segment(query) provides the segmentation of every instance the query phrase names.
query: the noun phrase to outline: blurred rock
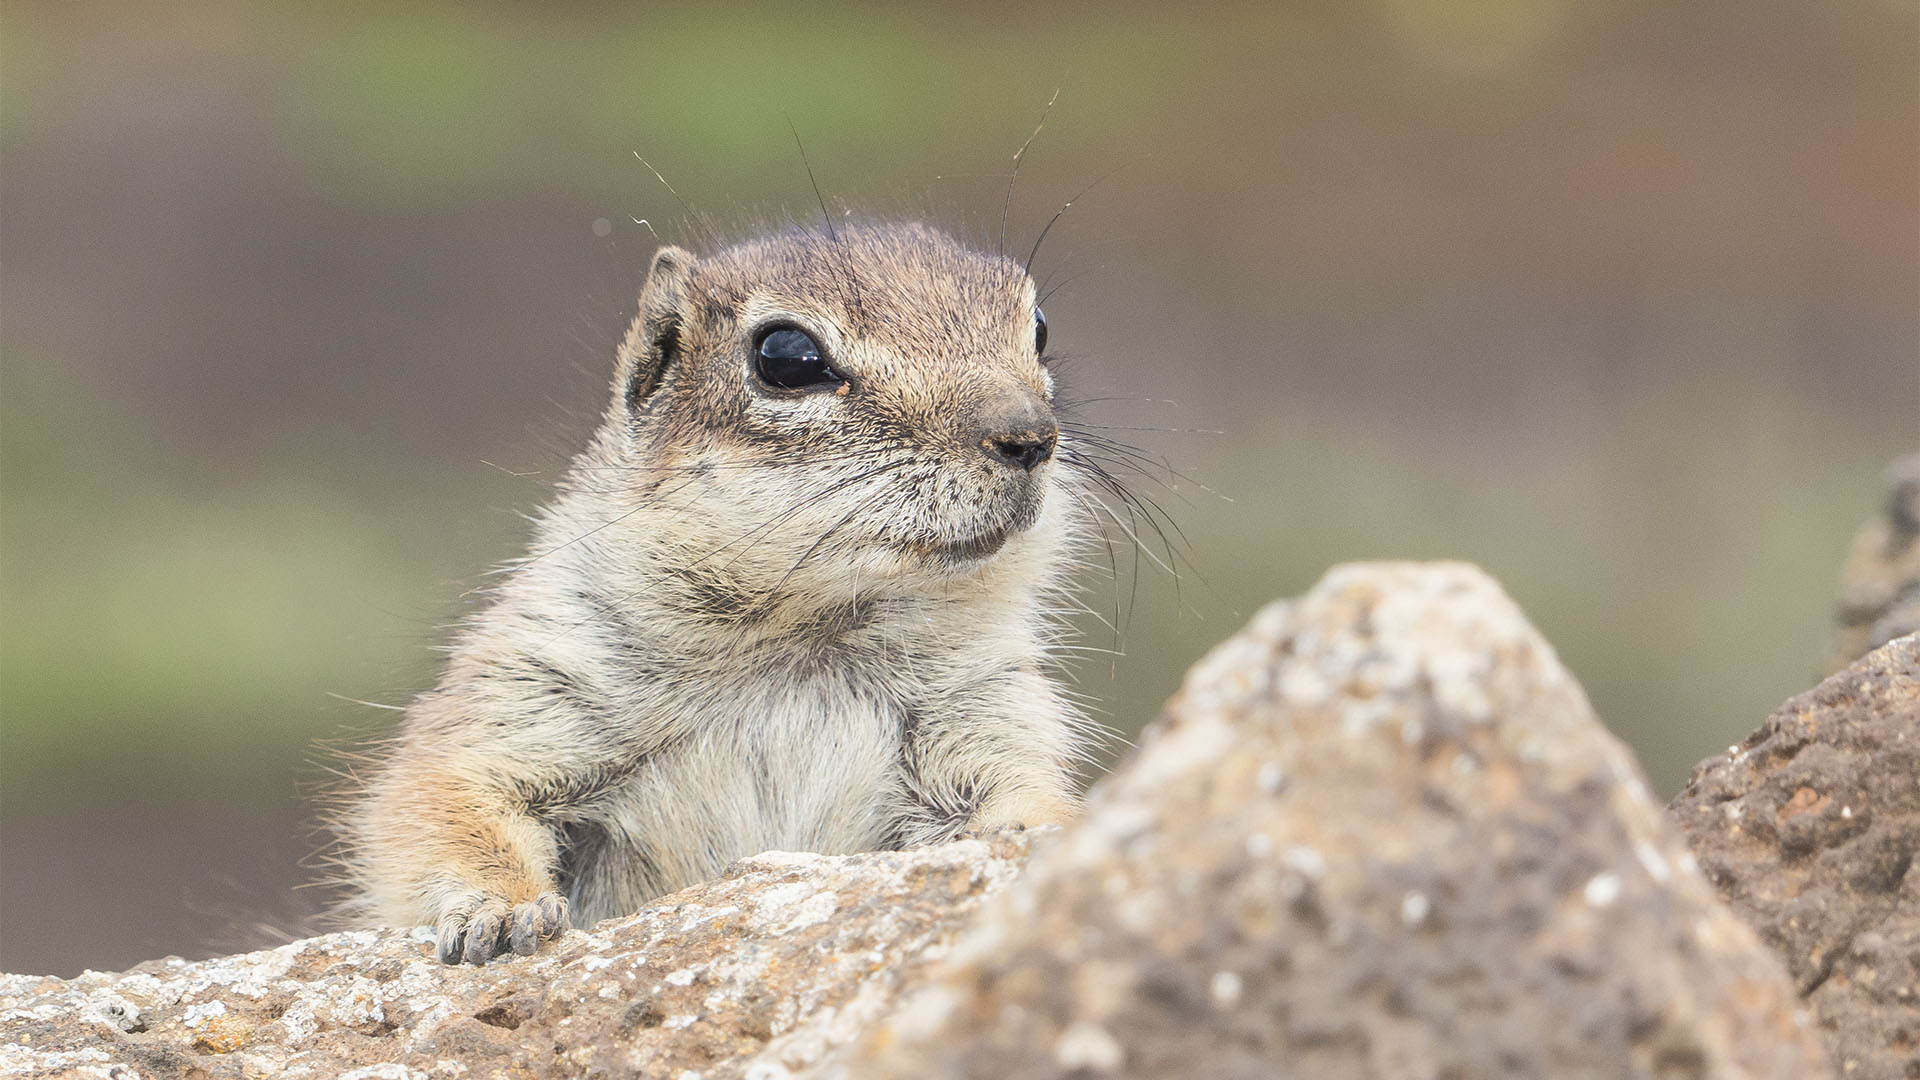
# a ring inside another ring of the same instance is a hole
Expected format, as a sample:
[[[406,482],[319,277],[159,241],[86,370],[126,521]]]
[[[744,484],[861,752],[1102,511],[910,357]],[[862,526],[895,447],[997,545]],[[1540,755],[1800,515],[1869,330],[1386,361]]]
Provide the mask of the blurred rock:
[[[1483,573],[1464,565],[1379,564],[1337,568],[1300,601],[1272,606],[1195,668],[1133,758],[1099,788],[1086,821],[1037,855],[1020,882],[985,907],[936,980],[881,1024],[846,1070],[859,1077],[1755,1077],[1804,1078],[1831,1075],[1778,963],[1716,898],[1668,827],[1628,752],[1597,723],[1581,690],[1512,602]]]
[[[772,853],[737,863],[729,877],[671,895],[638,915],[565,936],[534,955],[476,968],[447,968],[434,961],[430,934],[395,931],[333,934],[259,952],[199,962],[156,960],[115,976],[89,972],[73,980],[0,975],[0,1075],[65,1075],[107,1077],[423,1077],[740,1076],[754,1054],[763,1057],[762,1080],[802,1068],[863,1030],[982,899],[1012,878],[1028,853],[1025,834],[1005,834],[916,851],[837,857]]]
[[[1813,689],[1786,702],[1745,743],[1701,764],[1670,810],[1686,832],[1702,868],[1724,897],[1785,960],[1798,989],[1812,1007],[1841,1076],[1890,1080],[1920,1077],[1920,829],[1920,637],[1906,636],[1878,649]]]
[[[1467,565],[1378,564],[1338,568],[1300,601],[1272,606],[1197,666],[1135,756],[1097,789],[1086,821],[1044,842],[1021,881],[1030,835],[1004,834],[908,852],[836,857],[768,854],[590,933],[572,932],[535,955],[476,969],[438,966],[426,932],[342,933],[208,962],[156,961],[118,975],[0,976],[0,1075],[253,1077],[610,1076],[768,1080],[799,1076],[920,1077],[1830,1077],[1780,963],[1717,898],[1662,819],[1631,756],[1596,723],[1582,691],[1500,588]],[[1874,955],[1912,955],[1909,939],[1887,937]]]
[[[1920,631],[1920,451],[1895,460],[1884,472],[1886,501],[1881,515],[1865,524],[1856,537],[1843,571],[1841,594],[1836,617],[1837,625],[1828,670],[1830,674],[1841,670],[1871,650],[1901,636]]]

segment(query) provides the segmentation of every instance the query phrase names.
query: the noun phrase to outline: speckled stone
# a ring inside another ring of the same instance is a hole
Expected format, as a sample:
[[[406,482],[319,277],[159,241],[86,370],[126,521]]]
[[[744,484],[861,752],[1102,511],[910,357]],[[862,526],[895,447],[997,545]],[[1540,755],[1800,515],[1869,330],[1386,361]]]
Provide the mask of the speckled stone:
[[[430,930],[338,933],[264,951],[191,963],[170,957],[119,974],[87,973],[73,979],[0,975],[0,1076],[64,1075],[119,1080],[183,1076],[356,1078],[658,1076],[771,1080],[803,1069],[861,1032],[984,899],[1010,880],[1028,855],[1028,835],[1005,833],[916,851],[835,857],[773,852],[737,863],[726,878],[665,897],[636,916],[569,933],[531,957],[507,959],[482,968],[443,966],[434,960]]]
[[[1703,869],[1725,898],[1783,958],[1799,991],[1811,1005],[1841,1076],[1861,1080],[1912,1080],[1920,1075],[1920,636],[1909,635],[1880,648],[1808,692],[1789,700],[1743,743],[1702,763],[1669,809],[1684,830]]]
[[[803,1077],[1561,1077],[1830,1077],[1781,964],[1717,898],[1652,801],[1632,757],[1596,723],[1580,688],[1499,587],[1468,565],[1371,564],[1337,568],[1300,601],[1272,606],[1198,665],[1133,757],[1095,790],[1087,818],[1063,832],[1007,833],[914,851],[837,857],[768,853],[625,918],[481,969],[439,966],[425,932],[342,933],[193,964],[175,958],[71,980],[0,975],[0,1076],[141,1077],[657,1077],[669,1080],[788,1080]]]
[[[1894,639],[1920,630],[1920,451],[1892,461],[1883,474],[1884,498],[1881,514],[1865,523],[1856,536],[1844,567],[1828,672],[1837,672],[1851,665],[1856,659]]]
[[[1088,1077],[1330,1078],[1361,1077],[1764,1077],[1805,1080],[1831,1074],[1778,962],[1718,900],[1665,820],[1629,753],[1596,722],[1581,689],[1497,584],[1469,565],[1370,564],[1337,568],[1299,601],[1273,605],[1196,667],[1134,756],[1096,790],[1087,820],[1036,856],[1019,882],[988,904],[931,984],[915,993],[832,1071],[859,1077],[971,1078]]]

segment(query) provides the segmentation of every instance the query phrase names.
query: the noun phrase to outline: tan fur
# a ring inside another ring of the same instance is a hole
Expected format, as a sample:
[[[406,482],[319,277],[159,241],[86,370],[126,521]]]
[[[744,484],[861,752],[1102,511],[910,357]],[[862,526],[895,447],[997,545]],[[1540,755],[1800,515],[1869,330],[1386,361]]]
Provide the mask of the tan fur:
[[[1086,728],[1047,674],[1069,549],[1086,527],[1059,459],[1024,472],[982,452],[999,424],[1051,429],[1052,380],[1035,354],[1035,286],[1015,262],[974,252],[935,230],[911,224],[762,237],[700,259],[675,247],[657,253],[624,344],[605,421],[538,519],[532,551],[458,635],[442,682],[410,707],[399,740],[344,820],[360,922],[437,925],[443,960],[482,962],[508,947],[524,952],[563,927],[630,912],[658,895],[716,875],[732,860],[767,849],[845,852],[943,841],[969,829],[1063,821],[1077,813],[1072,771]],[[755,334],[771,322],[798,325],[816,338],[850,380],[835,392],[770,392],[751,374]]]

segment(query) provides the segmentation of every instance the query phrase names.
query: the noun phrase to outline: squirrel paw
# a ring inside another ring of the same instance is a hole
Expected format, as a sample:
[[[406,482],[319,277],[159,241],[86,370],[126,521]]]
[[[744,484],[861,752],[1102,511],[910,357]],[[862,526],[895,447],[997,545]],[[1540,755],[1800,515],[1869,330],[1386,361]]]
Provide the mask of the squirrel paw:
[[[1065,799],[1054,797],[1039,797],[1025,800],[1017,804],[1003,804],[993,808],[976,811],[958,835],[962,837],[978,838],[1003,829],[1019,832],[1036,826],[1069,824],[1078,818],[1082,812],[1076,804]]]
[[[438,958],[445,964],[471,963],[480,966],[509,949],[517,955],[532,955],[540,941],[556,938],[568,927],[568,900],[558,892],[543,892],[536,900],[513,905],[501,898],[474,894],[471,898],[448,905],[438,924]]]

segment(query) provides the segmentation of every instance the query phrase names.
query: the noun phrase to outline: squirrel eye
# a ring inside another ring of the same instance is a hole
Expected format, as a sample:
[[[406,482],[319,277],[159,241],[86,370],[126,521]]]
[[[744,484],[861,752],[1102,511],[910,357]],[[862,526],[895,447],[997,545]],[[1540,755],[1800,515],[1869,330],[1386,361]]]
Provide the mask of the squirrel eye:
[[[1036,307],[1034,311],[1035,325],[1035,346],[1036,356],[1044,355],[1048,337],[1048,329],[1046,317],[1040,308]]]
[[[833,389],[845,382],[844,377],[831,366],[818,343],[804,331],[791,327],[777,327],[760,333],[755,346],[755,372],[759,379],[768,386],[783,390]]]

